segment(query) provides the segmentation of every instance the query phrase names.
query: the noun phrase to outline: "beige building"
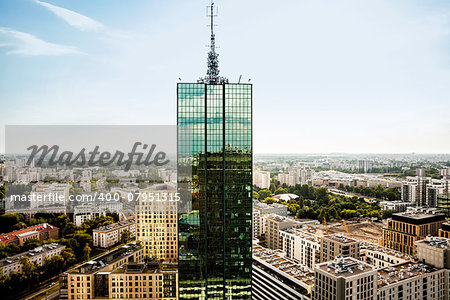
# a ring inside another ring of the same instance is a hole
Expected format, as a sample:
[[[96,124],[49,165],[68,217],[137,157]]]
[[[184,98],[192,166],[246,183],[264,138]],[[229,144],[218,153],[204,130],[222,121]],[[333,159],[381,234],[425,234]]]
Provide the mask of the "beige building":
[[[338,257],[332,261],[320,263],[315,266],[315,282],[313,295],[312,299],[317,300],[371,300],[376,299],[377,277],[377,271],[375,267],[362,262],[354,258],[348,257]]]
[[[281,229],[291,228],[293,225],[293,221],[287,218],[279,216],[273,216],[266,218],[266,243],[268,248],[273,249],[282,249],[282,239],[280,233]]]
[[[161,184],[149,189],[142,191],[136,207],[136,234],[137,240],[141,242],[143,246],[145,256],[152,258],[163,259],[164,261],[173,263],[178,261],[178,228],[177,201],[172,201],[175,197],[177,191],[174,186],[167,184]],[[163,200],[165,197],[166,201],[157,201],[157,199]]]
[[[135,220],[132,219],[124,221],[104,226],[98,228],[93,230],[93,245],[97,247],[107,248],[115,245],[120,242],[122,233],[124,230],[128,230],[130,233],[130,239],[134,240],[136,236],[135,224]]]
[[[155,261],[148,263],[144,263],[144,252],[142,247],[138,244],[132,243],[119,248],[60,275],[60,299],[166,299],[173,300],[178,299],[177,293],[178,279],[177,271],[175,266]]]
[[[46,259],[50,258],[55,255],[59,255],[66,246],[55,243],[50,243],[25,252],[20,253],[11,257],[0,260],[0,274],[5,275],[11,272],[22,272],[22,265],[20,262],[21,257],[28,257],[30,262],[42,266]]]
[[[358,259],[360,254],[360,248],[359,250],[360,243],[359,241],[342,235],[336,234],[331,235],[326,235],[321,237],[320,244],[320,262],[325,262],[334,260],[337,256],[350,257]]]
[[[360,242],[360,255],[359,259],[369,264],[374,266],[379,269],[411,261],[413,261],[413,257],[397,251],[374,244],[366,242]]]
[[[396,300],[409,299],[414,300],[418,299],[435,300],[444,300],[448,299],[449,293],[448,284],[446,284],[446,278],[448,278],[448,270],[440,269],[440,270],[429,265],[412,262],[400,264],[382,269],[378,271],[378,279],[377,292],[378,298],[372,299],[389,299]]]
[[[450,269],[450,240],[446,238],[442,238],[430,236],[428,236],[424,239],[415,242],[416,248],[416,255],[419,261],[432,265],[437,268],[445,268]]]

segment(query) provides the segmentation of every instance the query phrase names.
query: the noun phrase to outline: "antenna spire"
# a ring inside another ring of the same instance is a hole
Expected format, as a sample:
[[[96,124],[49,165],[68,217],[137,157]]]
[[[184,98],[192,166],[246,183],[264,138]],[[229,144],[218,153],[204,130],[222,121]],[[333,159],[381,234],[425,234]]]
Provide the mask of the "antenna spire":
[[[215,84],[228,83],[228,79],[219,76],[218,57],[219,56],[216,52],[215,37],[214,28],[215,24],[214,23],[214,19],[217,15],[217,9],[214,5],[213,0],[212,0],[211,5],[207,7],[207,14],[210,18],[211,33],[210,42],[210,50],[208,54],[207,62],[208,68],[206,77],[199,80],[199,82],[204,82],[210,84]]]

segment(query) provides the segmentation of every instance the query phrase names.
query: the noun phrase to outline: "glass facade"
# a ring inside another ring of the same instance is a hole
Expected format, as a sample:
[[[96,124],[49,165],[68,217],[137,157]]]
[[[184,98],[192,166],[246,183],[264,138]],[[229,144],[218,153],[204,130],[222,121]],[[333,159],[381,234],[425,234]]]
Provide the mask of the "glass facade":
[[[251,299],[252,235],[251,227],[252,209],[252,84],[230,84],[180,83],[177,90],[178,102],[178,138],[179,190],[189,193],[189,201],[183,202],[183,192],[179,206],[179,299]]]

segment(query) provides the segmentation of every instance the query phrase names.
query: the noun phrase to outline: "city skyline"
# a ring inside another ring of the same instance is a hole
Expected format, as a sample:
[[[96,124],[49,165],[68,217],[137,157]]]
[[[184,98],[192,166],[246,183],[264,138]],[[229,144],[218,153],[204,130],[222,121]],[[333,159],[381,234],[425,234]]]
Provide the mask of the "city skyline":
[[[369,2],[362,5],[355,1],[309,3],[289,0],[279,6],[267,1],[257,2],[219,1],[218,36],[221,71],[234,83],[243,75],[242,81],[259,83],[254,92],[254,153],[448,153],[450,126],[446,113],[450,109],[448,79],[448,39],[449,25],[446,17],[450,11],[450,5],[443,1],[427,4],[416,1],[386,2]],[[1,124],[175,124],[172,84],[180,77],[185,82],[194,81],[205,73],[208,29],[204,8],[209,1],[172,2],[138,1],[125,5],[117,1],[100,1],[95,3],[20,0],[0,2],[0,98],[4,115]],[[4,152],[4,144],[0,142],[0,152]]]

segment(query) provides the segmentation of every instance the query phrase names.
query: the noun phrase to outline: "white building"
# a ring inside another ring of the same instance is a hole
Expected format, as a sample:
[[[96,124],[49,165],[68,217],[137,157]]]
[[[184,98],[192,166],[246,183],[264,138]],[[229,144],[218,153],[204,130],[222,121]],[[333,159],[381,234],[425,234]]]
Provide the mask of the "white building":
[[[97,247],[106,248],[110,247],[116,244],[120,241],[121,237],[121,233],[127,228],[130,232],[130,239],[134,239],[136,236],[136,231],[135,220],[131,219],[129,220],[120,222],[109,225],[103,226],[93,230],[93,245]]]
[[[258,187],[262,189],[269,189],[270,187],[270,172],[266,171],[262,171],[258,169],[257,169],[253,171],[253,184]]]
[[[46,258],[50,258],[55,255],[59,255],[66,246],[55,243],[47,244],[28,251],[20,253],[11,257],[0,260],[0,270],[2,275],[8,274],[11,272],[22,272],[22,265],[20,262],[20,258],[24,257],[28,257],[31,263],[35,263],[41,267],[44,263]]]
[[[288,229],[280,230],[280,234],[282,239],[282,250],[286,253],[286,257],[295,261],[302,265],[307,267],[313,271],[315,264],[319,262],[320,256],[320,237],[314,234],[309,233],[302,230],[293,228]]]
[[[87,202],[74,207],[74,222],[76,226],[80,226],[83,222],[87,220],[94,219],[100,216],[106,216],[107,213],[115,213],[120,214],[123,209],[123,203],[116,201],[106,201],[102,202]]]
[[[382,201],[380,203],[382,210],[393,210],[397,212],[404,212],[406,211],[408,207],[414,206],[414,204],[410,202],[394,201]]]

